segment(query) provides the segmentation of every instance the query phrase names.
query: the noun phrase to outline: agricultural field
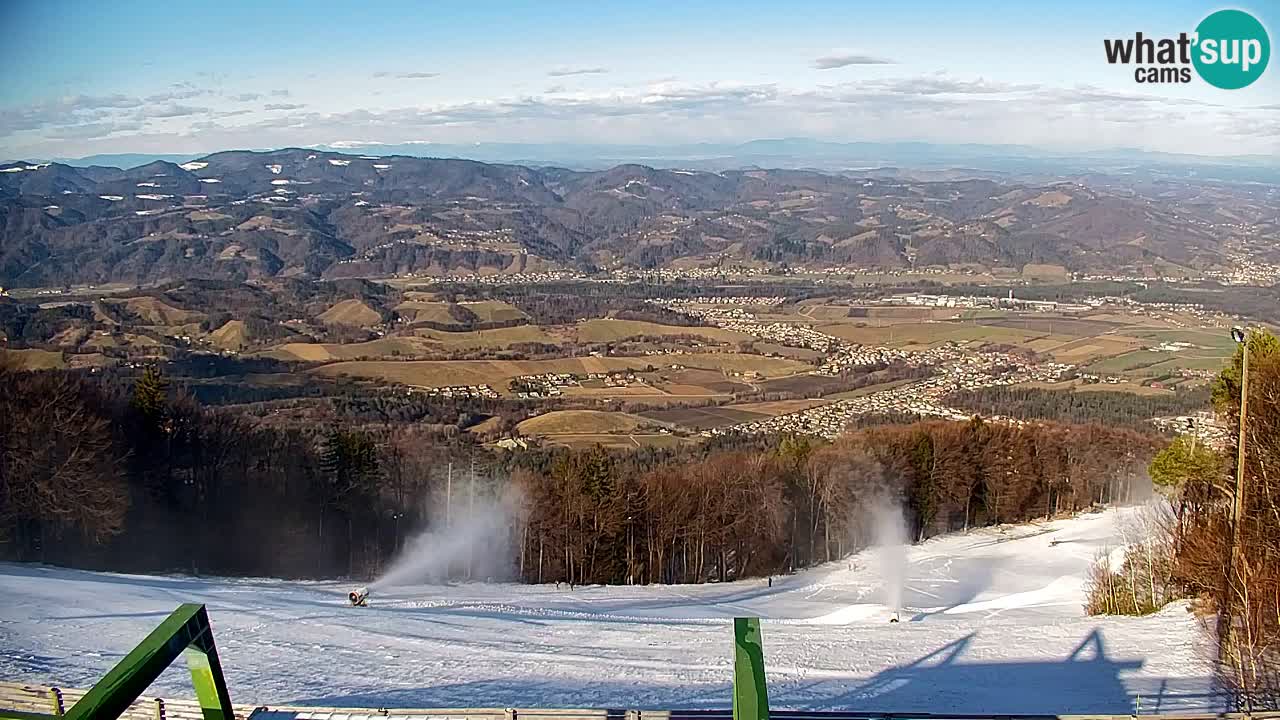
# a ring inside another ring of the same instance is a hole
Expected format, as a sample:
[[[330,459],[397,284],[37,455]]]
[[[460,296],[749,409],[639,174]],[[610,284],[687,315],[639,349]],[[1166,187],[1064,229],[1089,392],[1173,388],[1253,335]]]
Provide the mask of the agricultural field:
[[[646,418],[621,412],[590,410],[559,410],[542,414],[519,423],[517,429],[521,435],[534,436],[629,433],[648,427],[653,427],[657,424]]]
[[[1060,382],[1028,383],[1025,387],[1036,388],[1048,390],[1071,390],[1078,393],[1099,392],[1122,392],[1136,395],[1157,396],[1173,395],[1175,391],[1165,388],[1159,388],[1134,382],[1110,383],[1085,383],[1078,380],[1069,380]]]
[[[808,370],[811,366],[791,360],[733,353],[704,353],[648,357],[585,357],[537,360],[377,361],[339,362],[319,367],[311,372],[327,376],[345,376],[425,387],[440,387],[460,385],[489,385],[499,391],[504,391],[509,380],[518,376],[551,373],[568,373],[580,375],[621,371],[639,371],[671,365],[735,372],[756,372],[765,377],[778,377]]]
[[[493,300],[466,302],[459,303],[460,307],[476,316],[482,323],[499,323],[526,320],[530,319],[528,315],[519,309],[507,303]]]
[[[683,337],[698,337],[709,342],[730,344],[753,339],[749,334],[712,327],[690,327],[666,325],[651,322],[605,318],[585,320],[576,326],[577,342],[584,343],[615,342],[623,339],[641,336]]]
[[[358,327],[371,327],[383,322],[382,315],[363,301],[356,299],[348,299],[338,302],[317,316],[317,320],[327,325],[342,325]]]
[[[895,347],[906,349],[923,349],[949,342],[975,342],[1017,344],[1044,337],[1046,333],[1023,328],[991,326],[957,322],[919,322],[893,324],[883,327],[846,323],[819,325],[816,330],[859,344]],[[1055,336],[1066,342],[1072,338],[1066,336]]]
[[[1061,344],[1055,347],[1041,350],[1033,348],[1040,352],[1045,352],[1059,362],[1078,364],[1086,363],[1097,359],[1121,355],[1143,347],[1141,340],[1132,337],[1120,335],[1105,335],[1084,338]]]
[[[230,320],[209,334],[209,341],[213,346],[225,350],[239,351],[247,347],[250,341],[248,333],[244,322],[240,320]]]
[[[0,360],[7,364],[12,364],[16,369],[27,370],[34,370],[57,369],[66,367],[63,353],[55,351],[50,351],[35,349],[12,349],[8,350],[0,350]]]
[[[512,323],[528,320],[528,315],[519,309],[505,302],[490,300],[456,303],[452,303],[430,299],[424,299],[421,294],[415,293],[394,308],[399,315],[410,323],[428,323],[441,326],[465,326],[473,323],[490,324]]]
[[[261,356],[287,361],[326,362],[367,359],[429,357],[443,351],[454,351],[488,349],[504,349],[516,344],[527,343],[558,344],[558,340],[537,326],[524,325],[486,330],[449,332],[425,328],[415,330],[413,335],[386,337],[371,341],[354,343],[286,343],[263,352]]]
[[[708,407],[687,407],[646,411],[644,417],[661,422],[697,430],[701,430],[728,426],[770,417],[764,414],[734,409],[724,406],[710,406]]]
[[[646,417],[620,412],[588,410],[565,410],[548,412],[517,424],[517,430],[521,436],[537,438],[545,443],[570,447],[586,447],[598,445],[614,448],[657,447],[673,447],[687,441],[670,434],[665,424]]]
[[[393,309],[410,323],[420,323],[427,322],[442,325],[458,325],[462,324],[450,311],[451,303],[425,300],[406,300],[398,305]]]
[[[1105,359],[1088,365],[1086,369],[1090,372],[1101,374],[1115,374],[1146,377],[1156,377],[1175,373],[1179,370],[1200,370],[1213,371],[1221,369],[1231,356],[1235,349],[1204,347],[1196,347],[1174,350],[1142,349]]]
[[[661,422],[699,430],[721,427],[788,414],[827,404],[828,400],[818,399],[800,399],[794,400],[732,404],[721,406],[697,407],[649,411],[642,413],[644,417]]]
[[[174,307],[148,295],[120,300],[106,299],[99,301],[100,309],[113,313],[122,312],[148,326],[177,326],[197,323],[205,318],[204,314]]]

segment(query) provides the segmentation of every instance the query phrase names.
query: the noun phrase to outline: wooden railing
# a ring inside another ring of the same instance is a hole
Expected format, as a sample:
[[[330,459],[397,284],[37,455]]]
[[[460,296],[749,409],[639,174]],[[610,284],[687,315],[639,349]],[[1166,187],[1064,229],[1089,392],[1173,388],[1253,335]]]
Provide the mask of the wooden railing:
[[[732,720],[731,709],[697,710],[528,709],[510,708],[378,709],[282,706],[258,706],[238,704],[234,706],[236,720]],[[793,711],[770,709],[770,720],[1280,720],[1280,712],[1230,713],[1185,713],[1154,715],[1043,715],[912,713],[893,713],[842,711]],[[0,708],[46,714],[61,715],[85,694],[84,690],[0,681]],[[198,701],[144,696],[135,701],[121,717],[130,720],[203,720],[201,707]]]
[[[86,694],[87,690],[34,685],[0,681],[0,708],[33,713],[63,715]],[[203,720],[202,708],[197,700],[163,699],[158,697],[142,696],[137,699],[121,717],[130,720]],[[234,708],[236,720],[247,720],[257,707],[237,704]]]

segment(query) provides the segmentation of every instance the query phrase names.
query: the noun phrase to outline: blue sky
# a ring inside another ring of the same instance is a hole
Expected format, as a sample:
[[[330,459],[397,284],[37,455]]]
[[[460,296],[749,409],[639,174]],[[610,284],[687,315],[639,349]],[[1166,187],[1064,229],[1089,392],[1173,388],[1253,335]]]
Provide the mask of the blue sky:
[[[1202,154],[1280,154],[1280,69],[1273,67],[1249,88],[1225,92],[1202,83],[1145,85],[1134,82],[1133,68],[1106,64],[1103,38],[1177,35],[1223,5],[1175,0],[1128,2],[922,2],[918,3],[810,2],[414,2],[116,2],[0,1],[0,158],[72,156],[103,152],[202,152],[231,148],[344,143],[509,142],[671,143],[804,136],[832,140],[1018,143],[1070,150],[1121,147]],[[1280,5],[1257,1],[1237,6],[1259,17],[1275,38]]]

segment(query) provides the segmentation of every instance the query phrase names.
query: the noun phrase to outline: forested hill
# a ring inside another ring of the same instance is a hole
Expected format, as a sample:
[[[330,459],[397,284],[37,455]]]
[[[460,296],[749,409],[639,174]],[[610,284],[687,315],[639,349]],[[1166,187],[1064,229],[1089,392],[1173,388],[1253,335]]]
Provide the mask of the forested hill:
[[[142,284],[193,278],[236,280],[270,277],[345,278],[411,273],[531,273],[552,269],[651,268],[700,258],[705,264],[802,265],[880,268],[981,265],[1019,269],[1032,265],[1111,274],[1125,269],[1140,275],[1193,272],[1230,266],[1229,243],[1276,233],[1274,207],[1257,187],[1187,182],[1095,188],[1067,180],[1044,184],[983,179],[922,181],[873,173],[861,176],[775,169],[692,171],[626,165],[590,172],[402,156],[359,156],[305,149],[287,149],[269,152],[227,151],[180,164],[158,161],[130,169],[23,163],[0,165],[0,285],[22,287],[116,282]]]
[[[0,418],[4,419],[0,474],[0,552],[7,558],[126,571],[168,571],[292,577],[374,576],[415,531],[442,525],[445,487],[478,503],[515,502],[515,512],[479,544],[497,554],[498,568],[523,581],[597,583],[710,581],[778,573],[835,558],[867,541],[866,508],[885,499],[901,504],[916,539],[975,525],[1026,520],[1129,497],[1146,483],[1145,466],[1163,440],[1154,434],[1094,425],[1044,423],[1020,428],[978,421],[879,426],[851,431],[833,444],[786,438],[729,438],[699,447],[631,452],[547,450],[495,454],[452,433],[421,425],[274,426],[226,411],[212,411],[179,394],[153,369],[130,385],[90,375],[43,371],[18,377],[0,368]]]
[[[1210,396],[1209,388],[1179,389],[1172,394],[1138,395],[1134,393],[1091,389],[1084,392],[1017,386],[998,386],[976,390],[966,390],[951,394],[946,401],[952,405],[977,414],[1002,416],[1025,420],[1054,420],[1066,422],[1101,422],[1108,425],[1139,429],[1149,427],[1153,417],[1187,414],[1208,408]]]

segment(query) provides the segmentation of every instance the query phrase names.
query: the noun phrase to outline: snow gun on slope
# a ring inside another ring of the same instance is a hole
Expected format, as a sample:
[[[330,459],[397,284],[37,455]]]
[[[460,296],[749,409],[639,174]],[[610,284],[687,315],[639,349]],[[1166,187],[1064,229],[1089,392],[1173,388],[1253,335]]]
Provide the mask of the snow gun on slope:
[[[353,590],[348,594],[348,599],[353,607],[366,607],[369,590],[367,587],[361,587]]]

